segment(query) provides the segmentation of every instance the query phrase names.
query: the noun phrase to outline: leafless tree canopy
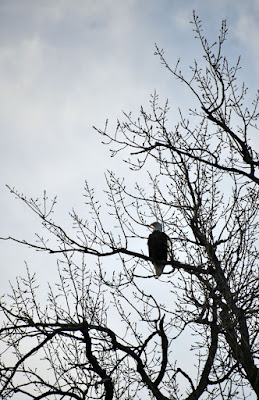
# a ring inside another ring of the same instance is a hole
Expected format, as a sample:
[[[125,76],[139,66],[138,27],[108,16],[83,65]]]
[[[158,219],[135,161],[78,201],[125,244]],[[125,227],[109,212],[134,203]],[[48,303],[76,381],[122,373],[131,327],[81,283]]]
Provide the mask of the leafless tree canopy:
[[[181,72],[179,61],[173,69],[167,62],[163,50],[157,47],[155,53],[173,77],[182,82],[196,100],[196,109],[190,109],[188,117],[179,111],[177,123],[173,124],[169,101],[162,105],[156,92],[152,95],[149,107],[141,107],[139,116],[125,113],[113,135],[107,122],[105,129],[97,129],[114,155],[121,154],[131,169],[131,183],[111,172],[107,172],[106,202],[97,201],[93,189],[85,185],[85,215],[81,217],[73,210],[71,214],[73,231],[65,231],[54,219],[53,210],[57,200],[50,201],[45,194],[42,201],[30,199],[10,188],[12,192],[38,215],[47,234],[43,237],[38,235],[34,243],[11,237],[2,239],[14,240],[35,249],[56,254],[60,281],[49,289],[47,304],[40,304],[37,279],[28,269],[26,278],[17,280],[10,293],[1,300],[2,327],[0,331],[1,362],[0,367],[0,393],[3,399],[23,394],[32,399],[189,399],[237,399],[254,398],[259,395],[258,348],[258,306],[259,284],[257,259],[259,158],[252,141],[257,133],[258,105],[259,93],[249,105],[246,86],[238,82],[239,61],[232,67],[223,51],[228,29],[223,21],[217,42],[210,45],[203,35],[200,21],[194,12],[193,19],[194,32],[201,44],[205,60],[199,65],[195,60],[189,75]],[[155,220],[160,220],[171,241],[169,258],[163,274],[159,279],[155,278],[151,261],[147,255],[148,225]]]

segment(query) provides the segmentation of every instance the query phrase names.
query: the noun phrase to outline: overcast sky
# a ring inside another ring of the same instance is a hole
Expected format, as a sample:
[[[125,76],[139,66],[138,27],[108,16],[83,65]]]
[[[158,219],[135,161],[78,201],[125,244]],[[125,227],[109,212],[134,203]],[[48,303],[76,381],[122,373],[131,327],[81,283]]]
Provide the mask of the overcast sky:
[[[41,197],[45,189],[51,198],[58,196],[57,214],[68,227],[68,213],[73,207],[83,212],[83,188],[85,179],[100,193],[104,184],[104,174],[107,168],[131,181],[139,179],[137,175],[130,176],[120,158],[110,158],[109,149],[101,144],[102,139],[91,126],[103,127],[106,119],[115,125],[123,110],[137,113],[141,105],[148,105],[150,94],[156,89],[162,100],[169,99],[173,122],[178,106],[192,107],[192,96],[166,71],[154,55],[155,43],[164,48],[167,58],[172,65],[181,57],[183,71],[189,66],[194,58],[202,55],[198,41],[194,37],[190,23],[193,8],[203,21],[205,35],[212,41],[217,38],[222,19],[227,19],[229,31],[226,52],[232,61],[242,56],[240,77],[249,85],[251,96],[258,90],[259,48],[259,0],[49,0],[0,0],[0,130],[1,134],[0,159],[1,166],[0,183],[0,236],[14,236],[20,239],[32,239],[40,226],[38,219],[9,193],[5,185],[9,185],[30,196]],[[0,295],[9,290],[9,279],[13,282],[16,276],[25,274],[24,261],[36,272],[42,281],[55,279],[55,257],[40,254],[13,243],[1,241],[1,268]],[[160,285],[158,280],[153,285]]]
[[[193,8],[203,21],[205,35],[211,40],[216,40],[222,19],[227,19],[229,34],[226,49],[232,61],[242,54],[241,79],[245,79],[252,95],[258,87],[259,47],[259,0],[184,0],[55,0],[0,0],[0,121],[1,143],[0,207],[1,221],[0,236],[15,236],[19,238],[31,238],[38,228],[36,218],[8,192],[5,185],[15,186],[18,190],[30,196],[41,197],[45,189],[51,197],[58,196],[58,212],[67,222],[67,214],[73,207],[80,208],[83,203],[82,193],[85,179],[93,186],[103,189],[105,169],[110,168],[128,179],[136,179],[136,175],[130,178],[120,159],[111,159],[108,148],[100,144],[102,139],[93,129],[93,125],[102,128],[107,117],[114,125],[122,110],[138,112],[140,105],[148,105],[149,95],[156,89],[163,99],[169,98],[172,111],[180,105],[192,106],[192,99],[163,67],[154,55],[154,43],[165,49],[167,58],[173,65],[180,56],[184,70],[194,58],[202,55],[198,41],[194,39],[190,22]],[[24,260],[28,261],[35,271],[49,274],[49,264],[42,255],[34,255],[33,250],[26,250],[15,244],[0,241],[1,251],[1,294],[8,286],[8,280],[13,280],[16,275],[24,275]]]

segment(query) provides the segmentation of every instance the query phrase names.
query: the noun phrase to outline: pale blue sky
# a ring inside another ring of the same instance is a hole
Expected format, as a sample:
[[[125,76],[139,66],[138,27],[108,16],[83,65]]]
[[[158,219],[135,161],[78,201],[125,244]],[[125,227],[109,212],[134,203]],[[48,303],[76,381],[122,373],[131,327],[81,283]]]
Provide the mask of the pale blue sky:
[[[242,65],[241,78],[246,80],[252,95],[258,87],[259,51],[258,47],[259,29],[259,0],[220,0],[216,1],[201,0],[187,1],[173,0],[124,0],[78,0],[68,1],[0,0],[0,124],[1,140],[0,155],[1,169],[0,188],[1,236],[11,235],[20,238],[31,238],[38,229],[37,221],[24,206],[11,196],[4,184],[9,184],[29,196],[41,197],[45,188],[51,198],[58,194],[58,215],[68,224],[67,213],[74,207],[80,208],[83,203],[82,195],[85,178],[101,192],[104,182],[104,173],[107,168],[113,169],[128,178],[128,171],[120,159],[110,159],[108,148],[101,145],[101,138],[93,131],[92,126],[102,127],[107,117],[113,125],[121,114],[121,110],[138,112],[140,105],[148,105],[150,95],[156,88],[162,99],[169,98],[172,111],[180,105],[188,107],[192,105],[192,97],[163,67],[153,54],[155,42],[165,49],[167,58],[173,65],[181,57],[183,71],[190,65],[194,57],[200,58],[202,53],[198,41],[194,40],[190,23],[193,8],[203,21],[205,34],[211,41],[217,38],[221,20],[227,18],[229,33],[226,50],[232,60],[242,54]],[[39,264],[41,256],[12,243],[1,242],[2,273],[1,288],[6,288],[8,280],[23,272],[23,260],[29,261],[37,272],[43,271]],[[47,262],[44,266],[44,275],[51,268]],[[135,175],[129,179],[137,179]]]

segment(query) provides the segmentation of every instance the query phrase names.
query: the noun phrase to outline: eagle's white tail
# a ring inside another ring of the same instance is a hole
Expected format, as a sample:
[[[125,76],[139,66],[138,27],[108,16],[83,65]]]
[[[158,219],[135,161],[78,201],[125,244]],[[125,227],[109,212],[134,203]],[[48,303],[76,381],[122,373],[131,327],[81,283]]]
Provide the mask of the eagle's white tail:
[[[157,277],[158,276],[160,276],[163,272],[165,266],[164,264],[154,263],[154,265]]]

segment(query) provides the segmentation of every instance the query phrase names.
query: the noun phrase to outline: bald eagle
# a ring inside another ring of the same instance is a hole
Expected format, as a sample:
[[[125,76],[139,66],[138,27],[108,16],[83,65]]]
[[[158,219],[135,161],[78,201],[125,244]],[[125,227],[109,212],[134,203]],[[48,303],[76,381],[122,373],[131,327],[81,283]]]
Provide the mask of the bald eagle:
[[[156,275],[159,276],[163,273],[163,270],[165,266],[165,261],[167,261],[168,243],[168,236],[162,231],[162,227],[161,223],[157,222],[155,222],[149,225],[153,227],[153,232],[149,235],[148,240],[149,257],[156,261],[153,262],[154,268],[155,266]],[[160,260],[164,262],[159,262]]]

